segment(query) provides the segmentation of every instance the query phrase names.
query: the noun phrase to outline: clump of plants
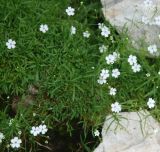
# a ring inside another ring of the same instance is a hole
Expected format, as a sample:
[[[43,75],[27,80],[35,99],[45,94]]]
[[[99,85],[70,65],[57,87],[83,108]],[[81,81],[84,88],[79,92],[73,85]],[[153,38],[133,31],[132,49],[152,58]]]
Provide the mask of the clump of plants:
[[[56,151],[54,146],[50,144],[52,137],[57,137],[54,133],[63,136],[67,132],[73,137],[74,131],[78,128],[78,137],[81,141],[74,148],[70,146],[67,151],[92,151],[96,145],[96,141],[94,141],[100,134],[98,129],[101,126],[106,115],[118,113],[122,111],[136,111],[142,108],[151,109],[151,113],[159,119],[159,106],[158,101],[160,97],[159,93],[160,75],[159,67],[160,63],[159,58],[148,58],[144,49],[142,53],[138,53],[132,45],[125,32],[118,34],[116,30],[109,23],[104,21],[99,1],[76,1],[56,0],[52,1],[22,0],[2,0],[0,7],[1,10],[0,15],[1,19],[0,30],[0,58],[0,99],[1,103],[0,110],[0,147],[1,151],[36,151],[44,149],[51,151]],[[88,142],[88,135],[93,137],[90,142]],[[89,147],[91,142],[92,148]]]

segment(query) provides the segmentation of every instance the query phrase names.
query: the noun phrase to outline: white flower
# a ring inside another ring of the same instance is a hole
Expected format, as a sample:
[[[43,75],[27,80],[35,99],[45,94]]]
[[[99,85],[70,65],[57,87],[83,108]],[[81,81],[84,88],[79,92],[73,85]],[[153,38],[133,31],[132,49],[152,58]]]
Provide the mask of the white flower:
[[[30,132],[33,136],[38,136],[36,135],[40,134],[40,128],[38,127],[33,126]]]
[[[151,98],[149,98],[147,104],[150,109],[155,107],[155,100],[154,100]]]
[[[15,47],[16,43],[14,40],[10,39],[9,38],[7,43],[6,41],[6,45],[8,49],[14,49],[16,46]]]
[[[13,137],[15,138],[11,139],[11,144],[10,144],[12,148],[19,148],[21,143],[22,143],[21,139],[17,138],[19,137]]]
[[[160,76],[160,71],[158,73]]]
[[[109,70],[106,69],[102,69],[100,75],[99,79],[97,81],[100,85],[101,83],[101,85],[106,83],[108,81],[106,80],[109,76]]]
[[[105,37],[108,37],[110,35],[110,31],[108,27],[104,26],[103,26],[101,30],[101,35]]]
[[[104,23],[98,23],[98,28],[102,30],[103,27],[105,26]]]
[[[147,24],[149,24],[149,19],[147,17],[143,16],[142,17],[142,23]]]
[[[160,26],[160,16],[156,16],[158,17],[155,17],[155,24],[159,26]]]
[[[104,45],[100,46],[99,49],[100,53],[106,52],[107,47]]]
[[[71,26],[71,31],[70,29],[71,35],[77,34],[76,33],[76,28],[73,26]]]
[[[116,103],[111,104],[111,108],[112,112],[119,113],[121,110],[121,106],[118,102],[114,102]]]
[[[117,69],[113,69],[112,72],[112,77],[117,78],[119,77],[120,73],[121,72]]]
[[[66,10],[67,15],[69,16],[73,16],[75,13],[75,9],[69,6]]]
[[[48,25],[46,24],[41,24],[39,29],[42,33],[46,33],[48,30]]]
[[[132,69],[134,73],[139,72],[141,69],[141,65],[139,64],[134,64],[133,66],[132,64]]]
[[[149,53],[151,54],[155,54],[157,51],[157,47],[154,43],[154,45],[150,45],[148,48]]]
[[[111,86],[109,93],[111,96],[115,96],[116,95],[117,89],[116,88],[112,88]]]
[[[131,67],[133,71],[134,73],[135,71],[135,73],[140,71],[141,69],[141,65],[139,64],[137,64],[137,57],[133,55],[129,55],[128,60],[129,64],[133,67]]]
[[[108,54],[110,55],[106,56],[105,60],[106,58],[106,63],[109,64],[114,64],[119,57],[120,59],[120,54],[116,52],[113,52],[113,54]]]
[[[102,69],[100,75],[102,77],[105,79],[107,79],[109,76],[109,70],[105,69]]]
[[[88,31],[84,31],[86,32],[83,32],[83,37],[88,38],[90,37],[90,33]]]
[[[94,131],[94,136],[98,136],[99,137],[100,136],[100,132],[97,130]]]
[[[45,125],[40,125],[39,127],[40,133],[44,135],[48,130],[47,126],[44,124]]]
[[[150,77],[150,73],[148,73],[147,72],[146,77]]]
[[[0,132],[0,143],[2,143],[2,140],[5,138],[3,133]]]
[[[113,64],[116,60],[115,56],[111,54],[110,54],[107,56],[106,56],[105,60],[106,58],[106,63],[109,64]]]
[[[145,0],[144,3],[145,7],[152,7],[153,5],[153,1],[151,0]]]
[[[130,65],[138,64],[137,63],[137,57],[132,55],[129,55],[128,61]]]
[[[101,85],[106,83],[107,81],[107,80],[100,76],[98,80],[97,81],[100,85],[101,83]]]

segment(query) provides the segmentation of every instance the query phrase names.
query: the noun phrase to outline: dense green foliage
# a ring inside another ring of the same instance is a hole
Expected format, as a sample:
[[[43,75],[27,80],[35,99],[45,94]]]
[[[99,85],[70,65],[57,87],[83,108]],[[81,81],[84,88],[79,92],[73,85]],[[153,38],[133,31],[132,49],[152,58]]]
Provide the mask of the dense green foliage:
[[[98,23],[104,21],[101,10],[100,2],[95,0],[87,0],[82,2],[78,0],[75,1],[59,0],[1,0],[0,5],[0,97],[0,132],[5,133],[5,139],[2,146],[2,152],[10,142],[11,137],[18,136],[18,131],[22,130],[21,139],[27,143],[22,145],[22,151],[29,150],[35,147],[35,141],[39,141],[39,138],[35,140],[29,132],[31,127],[44,121],[47,127],[59,130],[67,125],[68,131],[72,131],[72,121],[76,119],[79,123],[83,123],[84,130],[90,127],[94,129],[101,125],[106,115],[111,112],[111,104],[115,101],[119,101],[122,105],[124,111],[134,111],[143,108],[147,108],[146,101],[151,95],[157,102],[160,98],[159,90],[160,78],[158,74],[160,63],[159,58],[146,58],[145,49],[135,51],[126,35],[126,31],[122,31],[121,35],[118,35],[114,28],[107,23],[106,24],[111,29],[111,36],[107,38],[102,37],[98,28]],[[121,72],[121,76],[117,79],[108,79],[108,85],[99,85],[97,81],[100,71],[104,68],[111,69],[114,67],[119,68]],[[128,64],[127,59],[130,54],[136,54],[142,67],[141,72],[134,74]],[[106,65],[105,56],[114,51],[119,52],[121,56],[120,60],[114,65]],[[24,102],[29,95],[28,87],[31,85],[38,89],[38,94],[33,96],[32,103],[25,109]],[[16,41],[16,49],[8,50],[5,44],[10,37]],[[116,98],[108,95],[108,86],[115,86],[118,90]],[[71,17],[67,16],[65,10],[69,6],[75,7],[75,16]],[[48,25],[49,29],[47,33],[44,34],[39,31],[39,26],[44,23]],[[12,114],[13,104],[15,97],[18,101],[18,106],[16,114]],[[99,51],[99,47],[103,44],[108,46],[107,52],[102,55]],[[158,105],[158,101],[156,107],[152,112],[159,120],[160,116]],[[73,24],[77,29],[76,35],[70,35],[70,29]],[[83,32],[87,30],[91,33],[90,38],[83,38]],[[13,123],[10,127],[8,124],[11,118],[13,118]],[[146,77],[146,73],[150,73],[151,77]],[[10,96],[9,100],[6,96]],[[32,116],[35,112],[36,116]]]

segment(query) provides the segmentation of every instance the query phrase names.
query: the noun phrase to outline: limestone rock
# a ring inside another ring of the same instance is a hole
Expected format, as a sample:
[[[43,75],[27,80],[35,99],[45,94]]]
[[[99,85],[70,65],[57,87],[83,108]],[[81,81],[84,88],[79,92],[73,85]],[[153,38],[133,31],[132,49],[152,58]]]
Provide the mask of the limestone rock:
[[[119,115],[117,120],[116,120],[111,116],[107,116],[102,131],[102,143],[96,148],[94,152],[159,152],[160,150],[160,125],[148,112],[144,111],[139,111],[141,112],[123,112]]]
[[[154,18],[158,16],[160,16],[160,12],[156,11],[157,10],[159,10],[160,11],[160,0],[153,0],[154,4],[153,2],[154,6],[149,9],[145,7],[144,6],[143,0],[101,0],[103,7],[103,12],[105,17],[112,25],[117,27],[118,31],[121,31],[125,26],[128,30],[129,36],[136,42],[138,46],[140,46],[144,43],[139,43],[141,39],[144,39],[147,44],[158,44],[156,45],[160,46],[160,40],[158,36],[160,33],[160,26],[154,25]],[[145,21],[142,22],[142,17],[143,17]],[[143,22],[147,22],[146,24]],[[147,19],[148,21],[145,20]]]

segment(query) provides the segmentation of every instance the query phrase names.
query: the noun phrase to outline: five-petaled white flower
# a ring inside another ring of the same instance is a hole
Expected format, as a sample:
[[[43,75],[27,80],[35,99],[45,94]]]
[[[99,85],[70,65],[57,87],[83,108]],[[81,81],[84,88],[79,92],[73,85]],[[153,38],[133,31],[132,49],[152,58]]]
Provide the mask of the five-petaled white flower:
[[[106,80],[109,76],[109,70],[105,69],[102,69],[98,80],[97,81],[100,85],[101,83],[101,85],[106,83],[108,81]]]
[[[6,45],[8,49],[14,49],[16,46],[16,42],[14,40],[10,39],[9,38],[7,43],[6,41]]]
[[[155,107],[155,100],[151,98],[149,98],[147,104],[150,109]]]
[[[88,38],[90,37],[90,33],[88,31],[84,31],[86,32],[83,32],[83,37]]]
[[[17,137],[13,137],[15,138],[11,139],[11,144],[10,144],[12,148],[19,148],[21,143],[22,143],[22,140]]]
[[[112,77],[117,78],[119,77],[120,73],[121,72],[117,69],[113,69],[112,72]]]
[[[100,53],[106,52],[107,48],[105,45],[101,45],[99,48]]]
[[[71,31],[70,29],[71,35],[77,34],[76,33],[76,28],[73,26],[71,26]]]
[[[116,103],[111,104],[111,111],[117,113],[118,113],[122,110],[121,106],[118,102],[114,102]]]
[[[151,44],[148,48],[148,52],[151,54],[155,54],[157,51],[157,47],[154,43],[152,46]]]
[[[115,96],[116,95],[117,89],[116,88],[112,88],[111,86],[109,93],[111,96]]]
[[[132,69],[134,73],[139,72],[141,69],[141,65],[139,64],[134,64],[133,66],[132,64]]]
[[[69,6],[66,10],[67,15],[69,16],[73,16],[75,13],[75,9]]]
[[[101,28],[101,35],[105,37],[108,37],[110,35],[110,31],[108,27],[104,26]]]
[[[46,33],[48,30],[48,25],[46,24],[41,24],[39,29],[42,33]]]
[[[2,143],[2,140],[5,138],[3,133],[0,132],[0,143]]]
[[[94,132],[94,136],[95,136],[99,137],[100,135],[100,134],[99,130],[95,130]]]
[[[101,83],[101,85],[106,83],[107,81],[107,80],[100,76],[98,80],[97,81],[100,85]]]
[[[105,79],[107,79],[109,76],[109,70],[105,69],[102,69],[100,75],[102,77]]]
[[[114,64],[114,63],[116,60],[115,56],[113,54],[109,54],[108,57],[107,55],[105,59],[107,64]]]
[[[111,53],[113,54],[109,54],[108,57],[107,55],[105,59],[107,64],[114,64],[116,61],[120,56],[120,54],[116,52]]]
[[[48,130],[47,126],[43,124],[44,125],[40,125],[39,127],[40,133],[44,135]]]
[[[41,131],[39,127],[37,127],[33,126],[31,129],[30,133],[34,136],[37,136],[40,132]]]
[[[129,55],[128,61],[130,65],[138,64],[137,63],[137,57],[133,55]]]

